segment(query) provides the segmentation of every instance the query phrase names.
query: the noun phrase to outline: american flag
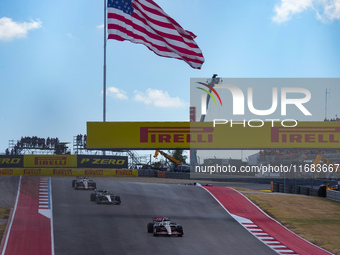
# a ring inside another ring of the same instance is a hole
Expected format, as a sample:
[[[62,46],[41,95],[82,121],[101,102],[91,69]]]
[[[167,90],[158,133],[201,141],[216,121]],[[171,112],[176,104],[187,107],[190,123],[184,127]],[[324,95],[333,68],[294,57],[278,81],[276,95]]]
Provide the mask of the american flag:
[[[191,32],[185,30],[173,19],[169,16],[152,0],[108,0],[107,6],[108,10],[107,20],[108,26],[108,39],[114,39],[120,41],[128,40],[134,43],[139,43],[144,45],[159,56],[179,59],[185,61],[192,67],[199,70],[204,62],[204,58],[201,51],[194,40],[196,36]]]

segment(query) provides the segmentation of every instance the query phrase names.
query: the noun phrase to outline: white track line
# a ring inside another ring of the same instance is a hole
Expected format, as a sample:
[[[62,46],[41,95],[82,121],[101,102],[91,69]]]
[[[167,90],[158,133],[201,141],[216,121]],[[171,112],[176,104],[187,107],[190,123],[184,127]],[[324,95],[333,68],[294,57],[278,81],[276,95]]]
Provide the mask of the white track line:
[[[49,185],[50,201],[51,219],[50,217],[51,231],[51,255],[54,255],[55,254],[54,247],[54,235],[53,222],[53,218],[52,201],[52,192],[51,177],[49,177],[48,180]]]
[[[261,242],[271,249],[279,254],[281,253],[266,243],[269,241],[275,241],[275,239],[262,230],[263,231],[262,235],[259,235],[261,233],[253,232],[251,231],[251,227],[249,230],[248,226],[254,226],[255,224],[249,219],[235,215],[229,212],[224,206],[210,191],[203,187],[202,188],[210,194],[222,207],[227,213],[231,216],[242,226],[251,234]],[[263,236],[263,235],[265,235],[267,236]]]

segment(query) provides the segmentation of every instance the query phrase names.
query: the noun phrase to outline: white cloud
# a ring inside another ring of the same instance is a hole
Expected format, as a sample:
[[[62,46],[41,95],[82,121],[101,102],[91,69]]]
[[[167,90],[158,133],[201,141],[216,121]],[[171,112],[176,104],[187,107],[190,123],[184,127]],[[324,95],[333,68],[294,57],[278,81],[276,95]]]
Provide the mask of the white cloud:
[[[317,11],[317,17],[323,22],[330,22],[334,20],[340,19],[340,0],[320,0],[323,8],[321,15],[319,11]]]
[[[172,108],[177,108],[186,107],[188,104],[183,100],[178,97],[172,97],[167,93],[169,92],[155,89],[148,88],[145,93],[140,91],[135,90],[134,92],[135,96],[134,97],[135,101],[144,103],[144,104],[148,105],[152,105],[158,107],[167,108],[171,107]]]
[[[31,20],[31,22],[21,22],[23,23],[16,22],[9,18],[5,17],[1,18],[0,19],[0,40],[8,41],[12,40],[16,38],[21,38],[26,37],[27,34],[29,30],[37,29],[41,27],[42,23],[40,20],[35,21]]]
[[[113,98],[119,99],[122,100],[127,100],[128,98],[127,93],[124,91],[118,88],[114,87],[109,87],[107,90],[107,95]]]
[[[98,25],[97,28],[98,29],[103,29],[104,28],[104,24],[100,24],[102,25]]]
[[[340,0],[280,0],[280,3],[276,5],[274,9],[275,15],[272,20],[277,23],[282,23],[292,19],[293,16],[309,9],[314,10],[317,18],[323,22],[330,22],[337,19],[340,19]]]
[[[313,0],[281,0],[281,1],[280,5],[275,5],[274,12],[275,10],[276,15],[272,18],[274,22],[281,23],[287,21],[291,19],[293,15],[300,13],[307,9],[312,7],[313,5]]]

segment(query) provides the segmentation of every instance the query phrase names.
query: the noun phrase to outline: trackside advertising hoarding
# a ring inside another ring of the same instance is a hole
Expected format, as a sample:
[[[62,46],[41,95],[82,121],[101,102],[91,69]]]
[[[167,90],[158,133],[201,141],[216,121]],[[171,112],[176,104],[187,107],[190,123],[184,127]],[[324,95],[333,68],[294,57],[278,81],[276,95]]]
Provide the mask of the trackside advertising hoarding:
[[[26,175],[57,176],[106,176],[129,177],[134,177],[138,176],[138,170],[132,169],[84,169],[78,168],[80,169],[70,168],[32,168],[0,168],[0,175]]]
[[[128,168],[128,156],[104,156],[82,155],[0,155],[0,168],[21,168],[25,167],[50,168],[63,168],[67,167],[90,168]]]
[[[77,167],[77,155],[24,155],[24,167],[28,167],[43,168],[47,167],[54,168],[76,167]]]
[[[128,168],[128,157],[126,156],[100,156],[78,155],[77,158],[77,163],[78,167],[83,168]]]
[[[21,155],[0,155],[0,168],[4,168],[19,167],[23,167],[23,156]]]
[[[87,144],[88,148],[97,149],[105,148],[120,149],[229,149],[252,149],[275,148],[340,148],[340,122],[300,122],[296,121],[276,122],[272,121],[268,122],[253,121],[249,123],[245,121],[241,121],[230,123],[223,120],[219,121],[199,123],[187,122],[87,122]]]

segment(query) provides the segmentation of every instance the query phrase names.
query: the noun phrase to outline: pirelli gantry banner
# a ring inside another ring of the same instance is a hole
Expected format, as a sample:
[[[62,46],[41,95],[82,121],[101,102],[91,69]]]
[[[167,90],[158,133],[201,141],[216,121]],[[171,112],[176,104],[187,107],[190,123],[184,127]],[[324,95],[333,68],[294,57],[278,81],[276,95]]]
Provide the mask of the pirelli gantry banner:
[[[222,121],[218,123],[208,122],[201,123],[199,122],[87,122],[87,147],[93,149],[102,149],[106,148],[119,149],[227,149],[252,149],[275,148],[340,148],[340,122],[296,122],[292,123],[284,122],[259,122],[259,123],[243,121],[228,123]]]

